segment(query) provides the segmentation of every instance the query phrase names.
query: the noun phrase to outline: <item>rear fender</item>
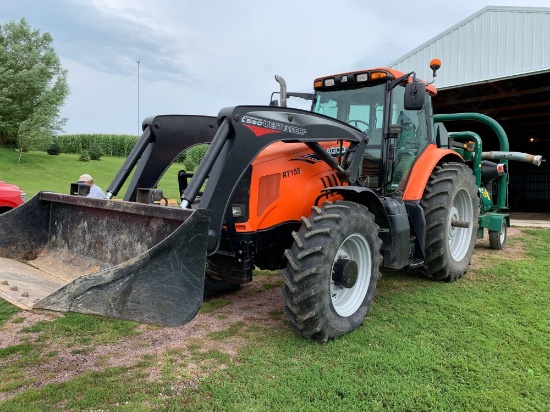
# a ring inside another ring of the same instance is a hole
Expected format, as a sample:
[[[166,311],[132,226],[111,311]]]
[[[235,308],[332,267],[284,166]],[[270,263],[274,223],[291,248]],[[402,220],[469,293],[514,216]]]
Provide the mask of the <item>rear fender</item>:
[[[0,207],[14,208],[22,204],[24,200],[20,197],[22,192],[13,190],[0,190]]]
[[[450,161],[464,163],[463,159],[459,154],[452,150],[448,149],[437,148],[436,144],[430,144],[425,150],[417,159],[410,171],[404,191],[403,196],[403,201],[409,201],[420,200],[423,196],[426,185],[431,174],[435,167],[441,162]]]

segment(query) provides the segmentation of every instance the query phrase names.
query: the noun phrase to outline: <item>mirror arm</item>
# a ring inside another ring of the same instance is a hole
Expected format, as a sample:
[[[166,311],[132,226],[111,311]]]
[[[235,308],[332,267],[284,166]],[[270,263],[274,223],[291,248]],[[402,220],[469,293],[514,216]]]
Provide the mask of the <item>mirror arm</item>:
[[[412,75],[413,77],[413,83],[417,82],[416,81],[416,73],[413,71],[391,81],[389,88],[391,90],[397,86],[397,85],[406,80]]]

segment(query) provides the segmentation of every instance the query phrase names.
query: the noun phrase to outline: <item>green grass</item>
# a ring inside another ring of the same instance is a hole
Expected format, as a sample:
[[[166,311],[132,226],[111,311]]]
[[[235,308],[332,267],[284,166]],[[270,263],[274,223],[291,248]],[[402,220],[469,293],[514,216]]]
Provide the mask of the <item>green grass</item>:
[[[31,334],[40,333],[39,342],[63,342],[66,346],[97,344],[106,344],[116,342],[121,336],[129,336],[139,334],[135,329],[137,324],[133,322],[120,321],[99,317],[74,313],[69,313],[55,321],[40,321],[27,328],[22,329],[21,333]]]
[[[299,337],[287,326],[274,328],[259,324],[238,322],[219,332],[212,333],[209,338],[221,343],[244,337],[248,343],[240,348],[238,356],[231,358],[201,342],[181,343],[192,350],[186,354],[173,349],[159,357],[146,357],[132,368],[110,368],[103,371],[82,374],[63,384],[51,384],[39,389],[24,389],[0,403],[1,411],[107,410],[112,411],[176,411],[180,410],[207,411],[313,411],[324,410],[349,411],[550,411],[550,230],[528,230],[520,238],[508,238],[509,246],[528,245],[525,259],[493,253],[483,257],[481,268],[452,284],[427,281],[405,274],[387,274],[379,283],[379,294],[365,324],[352,333],[325,344],[318,344]],[[25,363],[52,354],[42,340],[35,343],[25,343],[0,350],[0,393],[26,385],[33,378],[25,374]],[[62,318],[36,327],[47,334],[49,340],[59,333],[77,344],[87,337],[94,343],[98,329],[87,325],[88,318],[73,317],[70,327],[64,327]],[[147,380],[148,370],[154,365],[162,370],[160,378],[154,381]],[[199,377],[188,375],[186,367],[189,363],[202,365]],[[115,320],[101,326],[100,330],[121,328]],[[213,304],[206,312],[215,315]]]
[[[214,312],[219,309],[230,304],[232,302],[229,300],[218,298],[214,298],[216,299],[210,299],[204,302],[200,310],[200,312],[206,314]]]
[[[0,327],[9,319],[16,313],[20,312],[20,309],[10,304],[2,299],[0,299]]]
[[[275,331],[262,339],[261,345],[251,345],[243,350],[238,365],[229,372],[217,375],[201,388],[201,395],[196,398],[198,410],[320,410],[480,410],[548,410],[550,400],[549,283],[548,277],[550,232],[531,232],[529,242],[533,250],[528,261],[490,262],[495,266],[483,268],[495,278],[490,281],[465,281],[452,284],[425,282],[406,275],[390,275],[390,282],[380,282],[383,296],[378,299],[367,323],[355,332],[339,340],[323,345],[310,344],[283,331]],[[388,283],[406,285],[404,293],[386,290]]]
[[[99,161],[79,162],[79,154],[67,154],[63,153],[57,156],[51,156],[44,152],[32,151],[24,154],[21,163],[17,162],[18,152],[13,149],[0,148],[0,180],[15,184],[22,190],[26,192],[28,200],[40,191],[50,191],[68,194],[70,190],[70,184],[75,182],[81,174],[88,173],[94,178],[94,182],[105,191],[124,162],[125,158],[104,156]],[[159,188],[164,190],[165,197],[169,199],[179,199],[178,193],[177,172],[183,168],[181,164],[173,164],[165,174],[159,183]],[[117,197],[122,199],[127,186],[131,179],[131,175]]]
[[[238,364],[228,372],[218,374],[202,386],[195,405],[198,410],[399,410],[514,410],[548,410],[550,403],[550,308],[549,255],[550,231],[530,231],[526,236],[530,249],[527,260],[497,260],[491,257],[482,271],[489,275],[449,284],[423,281],[404,274],[390,275],[380,283],[381,294],[366,324],[350,335],[325,345],[312,344],[278,329],[261,338],[261,343],[243,349]]]

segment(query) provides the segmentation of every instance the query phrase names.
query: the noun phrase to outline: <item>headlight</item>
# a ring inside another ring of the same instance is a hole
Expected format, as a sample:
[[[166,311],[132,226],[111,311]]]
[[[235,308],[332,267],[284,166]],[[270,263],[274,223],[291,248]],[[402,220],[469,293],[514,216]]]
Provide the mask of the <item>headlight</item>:
[[[244,215],[244,206],[240,205],[232,205],[232,211],[233,217],[237,218],[238,217],[243,217]]]
[[[252,167],[250,166],[241,178],[236,187],[232,197],[230,201],[231,207],[231,212],[233,216],[235,223],[243,223],[248,221],[249,217],[249,213],[248,209],[249,207],[250,187],[251,183]]]

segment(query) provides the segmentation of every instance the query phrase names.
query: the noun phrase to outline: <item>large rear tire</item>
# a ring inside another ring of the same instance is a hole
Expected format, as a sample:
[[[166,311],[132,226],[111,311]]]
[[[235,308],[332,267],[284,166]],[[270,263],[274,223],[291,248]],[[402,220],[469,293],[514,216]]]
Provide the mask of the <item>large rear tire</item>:
[[[425,212],[426,220],[426,259],[424,264],[420,269],[420,273],[434,280],[453,281],[464,275],[468,268],[473,254],[477,234],[479,211],[479,204],[478,191],[472,171],[466,165],[458,163],[446,163],[435,168],[430,177],[425,189],[421,204]],[[468,227],[458,227],[456,222],[468,222]]]
[[[373,214],[364,206],[349,201],[338,201],[334,203],[325,202],[321,208],[313,206],[310,218],[302,217],[303,224],[298,232],[293,232],[295,241],[292,247],[284,252],[288,262],[283,274],[285,285],[283,289],[285,304],[285,312],[294,328],[303,336],[321,342],[336,338],[353,330],[362,324],[376,291],[376,284],[380,276],[379,267],[381,263],[380,250],[382,243],[378,236],[379,228],[375,223]]]

